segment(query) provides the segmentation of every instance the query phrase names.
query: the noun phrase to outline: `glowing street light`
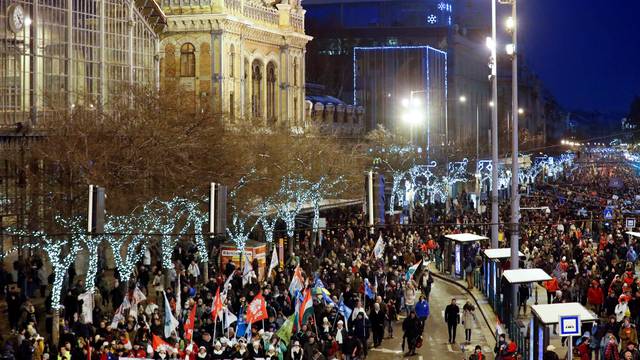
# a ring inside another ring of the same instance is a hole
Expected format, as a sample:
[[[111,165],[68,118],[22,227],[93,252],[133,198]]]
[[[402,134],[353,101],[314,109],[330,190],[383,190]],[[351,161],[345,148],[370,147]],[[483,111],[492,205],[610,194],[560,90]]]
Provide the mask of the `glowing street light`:
[[[511,16],[507,18],[505,22],[505,27],[506,25],[507,30],[511,31],[515,28],[515,24],[516,25],[514,20]]]
[[[523,108],[519,108],[518,110],[518,114],[520,115],[524,114],[524,110]]]
[[[514,44],[508,44],[505,46],[505,50],[508,56],[513,56],[515,52],[515,48]]]
[[[466,96],[463,95],[459,97],[459,102],[462,103],[466,103],[467,99]]]

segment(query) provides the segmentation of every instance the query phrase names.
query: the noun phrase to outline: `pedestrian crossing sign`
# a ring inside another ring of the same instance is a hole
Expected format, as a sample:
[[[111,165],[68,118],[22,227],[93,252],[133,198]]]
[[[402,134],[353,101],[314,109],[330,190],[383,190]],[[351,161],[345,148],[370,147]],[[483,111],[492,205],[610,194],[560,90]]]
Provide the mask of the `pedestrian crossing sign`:
[[[608,220],[612,220],[613,218],[613,210],[611,207],[607,207],[604,209],[603,216],[604,214],[604,219]]]

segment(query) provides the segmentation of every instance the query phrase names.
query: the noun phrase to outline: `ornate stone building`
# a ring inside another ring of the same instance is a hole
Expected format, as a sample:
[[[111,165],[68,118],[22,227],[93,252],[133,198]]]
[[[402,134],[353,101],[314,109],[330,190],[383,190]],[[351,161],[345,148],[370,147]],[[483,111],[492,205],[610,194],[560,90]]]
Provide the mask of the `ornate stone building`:
[[[179,85],[184,89],[197,108],[209,107],[216,113],[222,114],[230,125],[244,120],[266,125],[283,124],[290,126],[304,126],[305,84],[305,45],[312,39],[304,33],[304,11],[298,0],[159,0],[161,7],[167,18],[167,28],[161,35],[160,58],[160,76],[161,86]]]

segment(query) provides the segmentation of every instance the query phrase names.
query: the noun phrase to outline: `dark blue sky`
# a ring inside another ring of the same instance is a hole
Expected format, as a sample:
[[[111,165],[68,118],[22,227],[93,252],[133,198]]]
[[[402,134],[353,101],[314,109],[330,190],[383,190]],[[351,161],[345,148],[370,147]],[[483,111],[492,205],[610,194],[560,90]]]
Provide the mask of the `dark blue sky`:
[[[527,64],[536,72],[564,108],[573,109],[627,112],[633,95],[640,95],[640,1],[636,0],[518,0],[521,49],[525,54]]]

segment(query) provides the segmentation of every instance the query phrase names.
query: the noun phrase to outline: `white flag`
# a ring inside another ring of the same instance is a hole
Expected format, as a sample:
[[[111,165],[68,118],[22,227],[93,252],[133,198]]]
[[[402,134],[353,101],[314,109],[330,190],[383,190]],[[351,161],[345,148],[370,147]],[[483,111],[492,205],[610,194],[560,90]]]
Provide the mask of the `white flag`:
[[[78,300],[80,300],[83,302],[81,311],[82,317],[82,323],[89,324],[93,322],[93,318],[92,314],[94,307],[94,295],[92,291],[88,291],[83,293],[78,296]]]
[[[234,272],[232,272],[225,282],[223,286],[223,290],[221,293],[221,299],[223,303],[226,301],[227,292],[231,285],[230,283],[233,278],[235,274],[235,270]]]
[[[253,276],[253,269],[248,257],[246,253],[244,254],[245,260],[243,274],[242,278],[243,286],[244,286],[251,283],[251,280]]]
[[[385,245],[382,235],[381,233],[375,245],[374,250],[374,255],[376,259],[381,259],[383,256]]]
[[[175,297],[176,295],[176,317],[179,319],[181,316],[182,309],[181,308],[181,293],[182,291],[180,283],[180,274],[178,271],[177,282]]]
[[[119,306],[114,315],[111,325],[112,328],[116,328],[120,320],[124,320],[125,319],[124,315],[124,311],[131,308],[131,305],[129,301],[128,296],[125,296],[123,301],[121,305]]]
[[[169,301],[165,293],[163,292],[165,304],[164,333],[165,338],[170,338],[171,334],[179,325],[179,321],[175,318],[171,312],[171,309]]]
[[[271,259],[270,265],[268,271],[268,275],[266,276],[270,277],[271,275],[272,270],[276,269],[278,267],[279,263],[276,246],[275,248],[274,246],[273,253]]]
[[[141,302],[146,300],[146,297],[142,291],[136,286],[132,294],[131,307],[130,311],[129,316],[132,316],[137,319],[138,313],[138,304]]]
[[[231,326],[231,324],[232,324],[237,321],[237,316],[235,316],[226,306],[224,309],[225,319],[224,324],[224,328],[225,330]]]

